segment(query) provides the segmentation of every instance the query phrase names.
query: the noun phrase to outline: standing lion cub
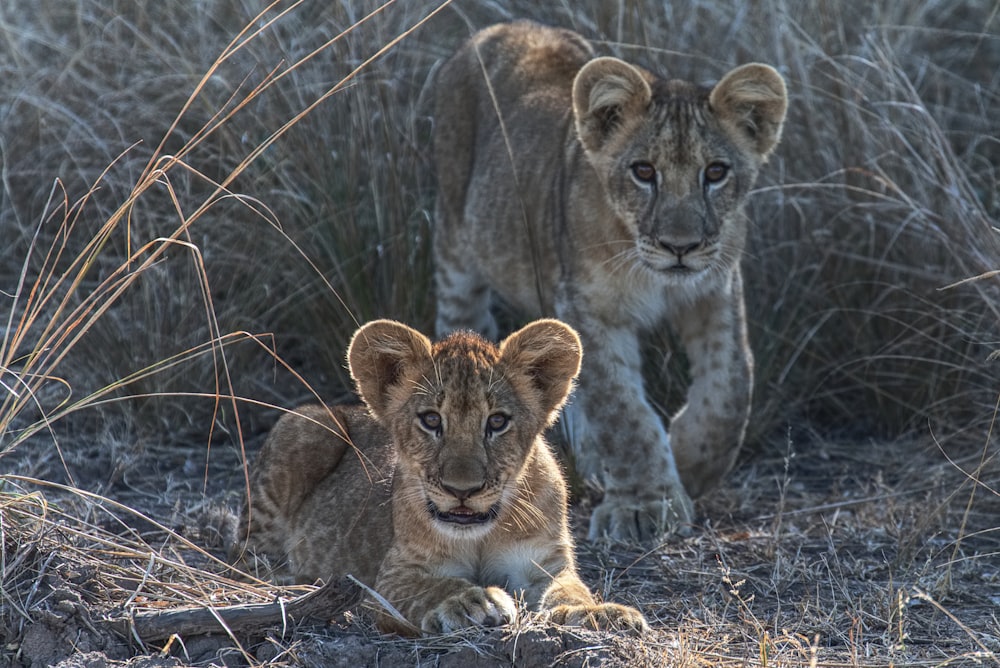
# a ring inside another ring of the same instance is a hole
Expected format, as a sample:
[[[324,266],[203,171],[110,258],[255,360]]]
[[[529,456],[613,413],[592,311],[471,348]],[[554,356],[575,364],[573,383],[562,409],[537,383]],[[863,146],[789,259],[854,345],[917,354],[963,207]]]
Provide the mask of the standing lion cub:
[[[263,447],[251,474],[250,496],[241,513],[240,530],[249,554],[265,555],[286,565],[295,580],[332,579],[349,573],[374,588],[406,618],[410,626],[381,611],[377,621],[383,631],[443,633],[475,625],[494,626],[514,620],[517,599],[546,612],[555,623],[641,631],[647,628],[643,615],[631,607],[597,602],[577,574],[567,519],[565,483],[557,463],[541,435],[564,403],[580,367],[581,347],[577,333],[559,321],[543,320],[530,324],[495,346],[473,333],[457,333],[436,344],[404,324],[383,320],[367,324],[356,333],[347,352],[350,370],[365,406],[305,406],[280,418]]]
[[[490,27],[474,35],[440,70],[436,83],[434,142],[438,183],[434,244],[438,307],[437,334],[470,327],[494,338],[498,330],[490,310],[491,294],[528,317],[555,316],[576,328],[587,351],[572,412],[565,421],[581,472],[602,478],[605,496],[592,515],[589,537],[648,538],[693,521],[692,498],[714,486],[733,465],[744,436],[751,403],[752,368],[739,263],[748,228],[742,209],[760,168],[779,141],[787,105],[785,82],[771,66],[753,63],[734,68],[712,88],[662,78],[617,58],[595,57],[591,46],[576,33],[523,21]],[[640,333],[663,325],[672,328],[685,348],[691,379],[686,403],[670,420],[670,438],[644,391]]]

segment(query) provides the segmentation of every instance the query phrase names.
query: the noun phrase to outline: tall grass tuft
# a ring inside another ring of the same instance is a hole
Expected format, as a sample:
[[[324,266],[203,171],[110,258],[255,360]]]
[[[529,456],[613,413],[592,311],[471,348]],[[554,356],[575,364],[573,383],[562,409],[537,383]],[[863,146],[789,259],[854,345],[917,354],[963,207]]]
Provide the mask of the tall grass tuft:
[[[194,446],[196,433],[212,434],[219,419],[241,444],[237,394],[256,404],[275,399],[266,378],[282,368],[269,327],[297,333],[280,339],[301,365],[316,357],[336,377],[345,341],[371,303],[427,281],[420,247],[400,247],[413,237],[425,237],[426,218],[408,213],[409,234],[391,231],[398,212],[376,207],[383,229],[363,224],[357,186],[404,178],[402,172],[375,175],[365,160],[353,158],[360,172],[345,180],[335,145],[317,141],[316,133],[350,136],[347,128],[329,129],[324,119],[310,126],[303,119],[367,77],[370,64],[391,50],[436,9],[430,6],[387,21],[388,6],[355,15],[347,5],[318,17],[301,2],[274,3],[251,15],[240,3],[203,2],[173,8],[87,2],[72,6],[44,2],[34,14],[0,9],[0,26],[10,50],[4,85],[3,129],[4,187],[0,220],[9,241],[0,259],[7,313],[0,354],[3,390],[0,412],[0,457],[44,430],[59,451],[66,479],[74,478],[62,455],[59,420],[79,419],[73,436],[86,439],[87,421],[119,420],[141,437]],[[396,279],[366,280],[387,266],[414,268],[414,278],[401,288]],[[358,130],[389,132],[372,108]],[[346,212],[350,214],[337,239],[321,225]],[[393,127],[394,141],[414,141]],[[296,159],[318,149],[317,160]],[[412,303],[426,303],[424,289]]]

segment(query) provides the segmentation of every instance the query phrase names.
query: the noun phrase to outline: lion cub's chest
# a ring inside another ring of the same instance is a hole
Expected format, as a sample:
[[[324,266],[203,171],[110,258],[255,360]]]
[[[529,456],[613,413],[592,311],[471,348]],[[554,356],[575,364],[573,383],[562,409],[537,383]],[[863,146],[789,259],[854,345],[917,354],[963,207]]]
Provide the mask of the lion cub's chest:
[[[522,591],[527,605],[536,604],[549,579],[546,573],[557,573],[564,567],[551,545],[522,541],[504,545],[487,543],[469,546],[466,550],[460,548],[442,557],[441,561],[431,567],[434,576],[463,578],[482,586],[497,586],[509,591]]]

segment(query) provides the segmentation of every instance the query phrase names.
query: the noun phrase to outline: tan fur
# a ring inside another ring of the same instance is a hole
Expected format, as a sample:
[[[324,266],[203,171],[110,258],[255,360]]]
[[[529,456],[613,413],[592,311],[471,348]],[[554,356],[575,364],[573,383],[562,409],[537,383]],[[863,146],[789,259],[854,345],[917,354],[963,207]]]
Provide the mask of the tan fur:
[[[497,25],[475,34],[440,70],[436,85],[435,153],[439,185],[435,232],[439,334],[470,327],[494,338],[498,332],[490,310],[492,294],[527,316],[553,315],[577,328],[587,353],[572,411],[565,417],[580,471],[602,479],[606,495],[591,517],[590,537],[654,537],[667,528],[682,529],[694,519],[691,498],[714,486],[733,464],[743,439],[751,401],[752,371],[739,263],[748,227],[741,210],[761,166],[778,141],[788,101],[783,80],[771,67],[754,63],[733,69],[713,89],[665,79],[616,58],[597,58],[579,34],[526,22]],[[672,417],[670,438],[644,393],[639,333],[665,324],[675,330],[688,356],[692,380],[687,405]]]
[[[355,334],[348,352],[349,367],[366,407],[305,406],[279,419],[252,469],[250,497],[241,514],[243,561],[264,557],[299,581],[330,580],[350,573],[385,597],[409,622],[403,625],[383,611],[377,615],[381,629],[406,634],[447,632],[474,625],[498,625],[512,621],[517,612],[516,599],[545,612],[555,623],[643,631],[647,624],[638,610],[613,603],[598,604],[578,576],[567,521],[565,484],[556,460],[540,434],[556,417],[580,368],[581,348],[577,333],[559,321],[542,320],[524,327],[497,346],[469,332],[455,334],[436,344],[404,324],[382,320],[367,324]]]

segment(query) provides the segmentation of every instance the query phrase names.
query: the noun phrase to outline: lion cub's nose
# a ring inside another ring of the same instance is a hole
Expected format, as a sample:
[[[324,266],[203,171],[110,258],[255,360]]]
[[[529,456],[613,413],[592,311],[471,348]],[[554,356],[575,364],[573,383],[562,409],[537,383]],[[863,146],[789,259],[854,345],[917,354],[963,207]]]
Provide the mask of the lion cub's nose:
[[[474,487],[457,487],[442,483],[443,489],[452,495],[461,503],[463,503],[473,495],[483,489],[484,485],[481,484]]]
[[[660,239],[658,241],[661,247],[668,252],[673,254],[679,259],[696,250],[704,243],[700,241],[689,243],[674,243],[668,240]]]
[[[472,457],[461,457],[444,462],[441,467],[439,480],[442,488],[456,498],[462,504],[473,495],[483,489],[486,483],[486,466],[484,462]]]

